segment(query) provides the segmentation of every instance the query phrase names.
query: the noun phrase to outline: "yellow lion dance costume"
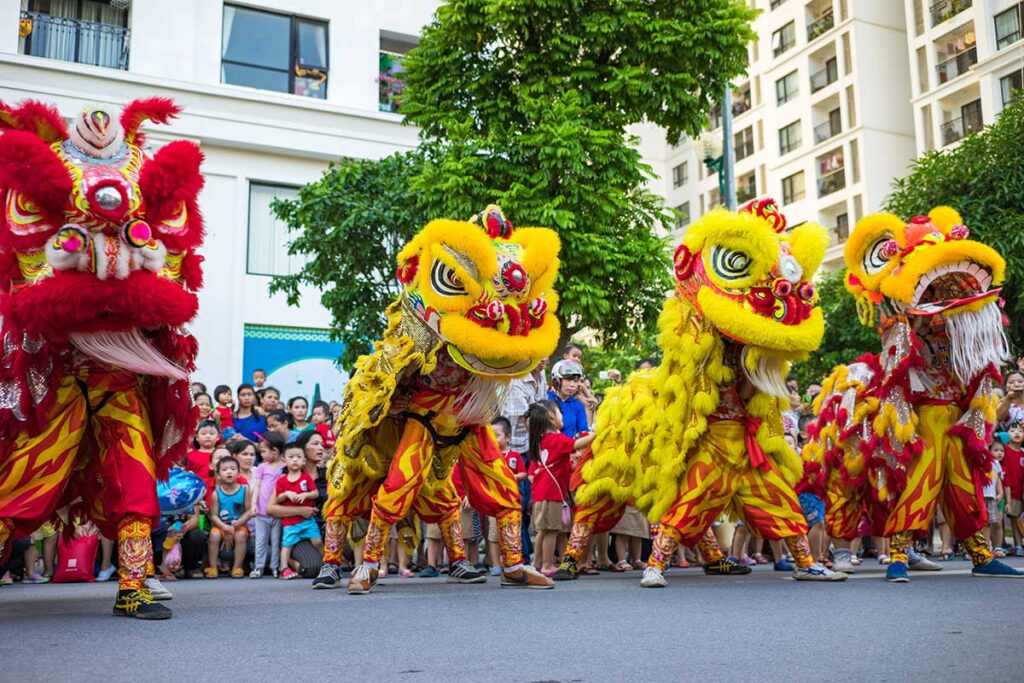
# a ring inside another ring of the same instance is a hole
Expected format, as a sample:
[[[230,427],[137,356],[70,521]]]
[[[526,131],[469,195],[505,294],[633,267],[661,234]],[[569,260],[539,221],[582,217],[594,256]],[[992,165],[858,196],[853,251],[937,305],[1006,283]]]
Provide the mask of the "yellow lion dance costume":
[[[970,232],[955,209],[940,207],[907,223],[888,213],[870,215],[859,221],[846,246],[847,288],[856,298],[861,323],[878,329],[883,350],[833,370],[815,404],[817,417],[808,430],[815,439],[805,447],[808,483],[827,501],[826,528],[836,543],[836,568],[852,573],[849,541],[860,535],[882,535],[890,537],[889,582],[908,582],[908,549],[913,537],[929,530],[938,504],[954,535],[963,540],[973,559],[975,576],[1024,576],[992,557],[982,533],[988,515],[980,494],[992,463],[988,448],[995,416],[994,383],[999,381],[998,366],[1009,354],[998,299],[1006,262],[993,248],[967,238]]]
[[[349,580],[351,594],[367,593],[376,582],[380,558],[392,527],[414,511],[425,522],[438,524],[449,553],[449,582],[483,582],[487,578],[466,561],[460,525],[460,502],[450,478],[454,467],[459,467],[472,508],[497,520],[502,561],[502,586],[552,588],[552,582],[522,563],[521,547],[521,503],[517,485],[500,452],[488,422],[499,412],[503,392],[512,378],[523,376],[554,351],[560,334],[553,283],[557,273],[558,235],[545,228],[515,228],[494,205],[469,221],[435,220],[428,224],[398,255],[398,278],[404,289],[388,310],[388,327],[372,353],[361,358],[346,389],[344,405],[338,421],[337,455],[332,463],[328,504],[325,510],[325,566],[337,566],[346,529],[355,518],[370,515],[362,562]]]
[[[641,586],[666,586],[663,571],[677,545],[701,544],[709,573],[742,573],[742,569],[705,537],[717,515],[728,508],[762,538],[786,540],[797,561],[797,579],[830,580],[843,578],[813,563],[807,548],[805,523],[794,487],[802,471],[801,459],[785,444],[781,413],[787,367],[819,346],[825,327],[812,280],[828,245],[827,231],[815,224],[804,224],[785,234],[786,221],[771,199],[752,202],[736,213],[716,209],[689,228],[675,255],[676,296],[667,300],[659,321],[662,363],[651,372],[634,374],[623,387],[611,390],[597,412],[593,459],[585,465],[572,532],[557,579],[575,578],[579,558],[591,535],[611,529],[629,501],[660,527]]]

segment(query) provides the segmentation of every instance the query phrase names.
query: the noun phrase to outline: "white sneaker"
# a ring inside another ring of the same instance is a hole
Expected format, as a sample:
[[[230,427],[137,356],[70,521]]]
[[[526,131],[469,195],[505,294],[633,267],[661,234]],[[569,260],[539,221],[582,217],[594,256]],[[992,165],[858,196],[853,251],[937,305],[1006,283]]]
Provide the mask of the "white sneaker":
[[[833,561],[832,571],[848,574],[852,574],[856,573],[856,569],[852,562],[852,557],[849,555],[838,555]]]
[[[171,600],[173,596],[172,592],[165,587],[156,577],[148,577],[144,583],[144,587],[149,590],[151,595],[154,600]]]
[[[838,572],[828,569],[819,563],[815,563],[805,569],[795,568],[792,575],[795,580],[802,581],[844,581],[848,578],[846,573]]]
[[[908,562],[908,569],[915,571],[940,571],[944,568],[939,564],[921,555],[919,555],[917,561]]]
[[[96,576],[96,582],[105,582],[111,580],[116,570],[116,568],[112,565],[105,569],[101,569]]]
[[[640,584],[643,587],[648,588],[667,587],[667,580],[665,579],[663,571],[654,567],[648,566],[644,571]]]

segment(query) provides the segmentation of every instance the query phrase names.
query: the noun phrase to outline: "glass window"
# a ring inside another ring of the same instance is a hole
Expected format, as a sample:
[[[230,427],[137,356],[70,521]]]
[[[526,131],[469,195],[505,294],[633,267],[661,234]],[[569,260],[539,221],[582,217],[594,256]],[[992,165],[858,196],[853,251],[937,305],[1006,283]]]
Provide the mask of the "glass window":
[[[798,95],[799,88],[798,73],[794,70],[782,78],[776,81],[776,85],[777,105],[784,104]]]
[[[795,22],[791,21],[781,28],[772,34],[772,40],[773,54],[777,57],[792,48],[796,42],[796,37]]]
[[[688,164],[684,161],[673,168],[673,187],[677,188],[687,183],[688,181]]]
[[[19,52],[27,55],[125,70],[128,66],[129,47],[128,14],[124,7],[94,0],[37,0],[27,3],[27,9],[22,11],[21,18],[31,30],[19,40]]]
[[[676,215],[676,220],[675,225],[677,229],[687,226],[690,222],[690,212],[689,203],[688,201],[675,207]]]
[[[222,82],[322,99],[326,97],[327,65],[327,23],[278,14],[225,5],[222,32]]]
[[[1024,88],[1024,70],[1020,70],[1000,78],[1000,84],[1003,107],[1007,106],[1013,98],[1015,92]]]
[[[783,204],[787,205],[804,198],[805,194],[804,172],[801,171],[782,179],[783,200]]]
[[[1018,5],[995,16],[994,19],[997,49],[1002,49],[1020,40],[1021,36],[1021,15],[1024,10],[1024,4],[1018,4]]]
[[[749,126],[734,135],[734,139],[735,159],[738,161],[751,155],[754,151],[754,143],[753,128]]]
[[[798,120],[779,130],[779,136],[780,154],[785,154],[800,147],[802,143],[800,125],[800,121]]]
[[[270,207],[275,198],[292,199],[298,195],[298,189],[293,187],[251,183],[249,197],[247,260],[247,273],[259,275],[287,275],[297,273],[307,261],[305,255],[288,255],[288,244],[290,237],[286,224],[276,217]]]

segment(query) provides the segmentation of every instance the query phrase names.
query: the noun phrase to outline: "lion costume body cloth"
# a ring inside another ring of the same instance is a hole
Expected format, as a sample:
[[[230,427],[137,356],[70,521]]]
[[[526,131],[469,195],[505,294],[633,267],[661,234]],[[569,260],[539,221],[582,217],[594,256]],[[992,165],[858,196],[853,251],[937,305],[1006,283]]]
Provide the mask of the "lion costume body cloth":
[[[132,616],[150,597],[142,586],[151,560],[150,529],[159,512],[155,482],[188,449],[192,424],[188,376],[198,347],[183,327],[197,313],[201,258],[195,253],[204,232],[195,199],[204,182],[199,170],[202,156],[196,144],[180,140],[165,145],[151,158],[144,154],[140,126],[147,120],[164,123],[181,110],[169,100],[155,98],[131,102],[116,119],[100,106],[88,106],[73,119],[70,131],[56,109],[31,101],[12,109],[0,102],[0,196],[3,200],[0,234],[0,300],[2,356],[0,363],[0,554],[8,537],[29,535],[57,511],[81,497],[85,512],[119,547],[119,612]]]
[[[1009,354],[998,297],[1005,270],[1005,260],[989,246],[967,239],[969,232],[954,209],[940,207],[907,223],[890,213],[867,216],[857,224],[846,246],[847,288],[856,298],[861,322],[878,330],[883,350],[834,369],[815,403],[816,420],[808,430],[813,438],[804,451],[807,484],[827,501],[826,528],[832,537],[848,540],[866,534],[890,536],[891,562],[907,564],[907,544],[930,528],[938,504],[955,537],[964,540],[976,566],[988,563],[992,557],[981,532],[988,519],[981,492],[992,462],[988,449],[995,415],[994,386],[1000,379],[997,367]]]
[[[801,473],[801,459],[785,444],[781,412],[788,364],[818,347],[823,333],[823,319],[811,281],[828,245],[828,235],[819,225],[805,224],[785,235],[785,220],[770,199],[753,202],[737,213],[716,209],[689,228],[675,255],[676,295],[667,300],[659,321],[662,361],[655,370],[633,374],[624,386],[610,390],[597,412],[592,457],[586,464],[563,569],[574,572],[591,535],[610,530],[630,502],[659,527],[649,564],[661,570],[678,544],[700,544],[709,564],[723,558],[710,533],[711,522],[727,507],[761,537],[791,541],[802,567],[811,565],[803,540],[807,528],[793,488]]]
[[[433,220],[400,252],[398,274],[404,292],[387,310],[388,327],[372,353],[361,358],[347,387],[337,426],[337,453],[329,474],[330,489],[325,515],[325,563],[338,563],[346,529],[355,518],[370,516],[363,554],[365,565],[376,567],[392,527],[411,513],[439,526],[452,563],[465,558],[459,515],[461,502],[451,482],[452,469],[459,466],[472,508],[497,519],[503,568],[521,570],[521,504],[517,485],[500,452],[488,422],[499,412],[503,389],[510,379],[524,375],[555,350],[560,330],[554,311],[558,300],[552,288],[557,271],[559,242],[554,232],[543,228],[516,228],[493,205],[469,221]]]

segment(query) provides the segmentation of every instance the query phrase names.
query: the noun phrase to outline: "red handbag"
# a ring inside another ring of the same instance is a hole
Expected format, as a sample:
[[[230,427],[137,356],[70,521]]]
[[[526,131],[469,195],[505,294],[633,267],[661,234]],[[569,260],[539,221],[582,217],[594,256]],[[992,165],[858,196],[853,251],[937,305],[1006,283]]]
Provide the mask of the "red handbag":
[[[93,571],[99,542],[99,537],[95,535],[88,535],[67,541],[62,537],[59,543],[56,561],[57,565],[52,583],[94,582],[95,578]]]

